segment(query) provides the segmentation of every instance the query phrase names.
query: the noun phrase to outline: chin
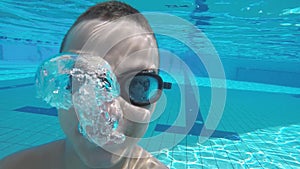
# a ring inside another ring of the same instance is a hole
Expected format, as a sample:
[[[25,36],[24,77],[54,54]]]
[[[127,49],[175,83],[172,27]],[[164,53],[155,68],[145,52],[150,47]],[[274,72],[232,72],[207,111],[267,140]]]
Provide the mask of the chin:
[[[119,145],[113,145],[101,147],[99,147],[94,144],[89,142],[89,141],[82,137],[82,143],[77,145],[77,153],[79,156],[81,160],[87,167],[94,168],[108,168],[113,166],[117,164],[122,160],[122,156],[126,149],[123,144]]]

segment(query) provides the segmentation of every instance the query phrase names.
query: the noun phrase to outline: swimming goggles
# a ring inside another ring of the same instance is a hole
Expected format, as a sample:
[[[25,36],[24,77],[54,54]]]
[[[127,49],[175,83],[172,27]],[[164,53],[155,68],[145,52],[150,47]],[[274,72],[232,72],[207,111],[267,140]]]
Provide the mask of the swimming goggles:
[[[160,97],[163,89],[171,89],[172,85],[172,83],[167,82],[163,82],[162,78],[157,74],[158,70],[151,69],[149,70],[143,70],[139,72],[133,71],[135,72],[130,72],[125,75],[118,78],[118,79],[121,83],[120,86],[121,92],[121,96],[126,100],[130,101],[131,104],[138,106],[146,106],[156,102]],[[70,78],[70,82],[66,89],[70,90],[71,89],[72,79],[71,75]],[[98,77],[104,84],[106,80],[105,78]],[[111,83],[106,83],[107,84],[109,85]]]
[[[168,82],[163,82],[162,78],[158,75],[158,70],[151,69],[149,70],[143,70],[139,72],[136,72],[126,73],[126,75],[118,78],[119,82],[120,80],[121,97],[124,93],[125,96],[123,96],[126,100],[130,100],[131,104],[138,106],[146,106],[151,104],[157,101],[160,97],[163,89],[171,89],[172,84]]]

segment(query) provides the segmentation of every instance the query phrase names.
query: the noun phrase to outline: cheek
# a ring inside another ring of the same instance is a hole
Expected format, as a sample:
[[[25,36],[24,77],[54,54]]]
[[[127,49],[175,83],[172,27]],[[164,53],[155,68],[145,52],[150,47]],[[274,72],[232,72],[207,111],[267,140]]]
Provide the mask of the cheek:
[[[139,139],[140,138],[144,135],[147,129],[149,124],[148,121],[150,120],[145,120],[145,117],[142,117],[145,115],[146,109],[148,110],[152,108],[152,106],[144,107],[143,108],[130,105],[131,108],[123,108],[123,120],[121,124],[120,123],[121,128],[121,132],[122,132],[128,137]],[[141,111],[139,111],[136,109],[134,108],[137,108]]]
[[[139,123],[128,120],[129,119],[124,119],[124,124],[122,128],[122,129],[124,133],[127,137],[135,138],[139,139],[139,138],[143,137],[143,136],[145,133],[148,127],[148,123]]]
[[[152,115],[155,110],[157,103],[156,101],[155,103],[153,103],[150,105],[143,107],[148,110],[149,110],[151,115]]]
[[[61,127],[67,137],[72,140],[73,140],[75,136],[76,138],[76,134],[78,122],[76,114],[74,111],[70,111],[60,110],[58,112],[58,116]]]

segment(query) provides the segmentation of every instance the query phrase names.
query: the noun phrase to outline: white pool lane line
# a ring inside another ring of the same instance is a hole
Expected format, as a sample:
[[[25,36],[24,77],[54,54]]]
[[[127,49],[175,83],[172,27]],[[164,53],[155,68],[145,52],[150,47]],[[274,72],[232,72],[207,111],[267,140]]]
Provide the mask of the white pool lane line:
[[[287,94],[291,94],[296,95],[300,94],[300,88],[294,87],[283,86],[270,84],[259,83],[242,81],[228,80],[223,80],[210,78],[200,77],[196,77],[194,78],[189,78],[195,82],[191,82],[191,85],[195,85],[203,87],[208,87],[223,88],[237,90],[251,91],[262,92],[278,93]],[[163,81],[171,82],[175,82],[174,80],[166,76],[162,78],[165,80]],[[183,84],[183,79],[184,78],[180,77],[175,78],[177,79],[176,83],[181,84]]]
[[[38,65],[34,64],[24,63],[18,63],[12,64],[14,63],[8,62],[0,61],[0,84],[1,82],[1,81],[12,80],[34,77],[37,69]]]

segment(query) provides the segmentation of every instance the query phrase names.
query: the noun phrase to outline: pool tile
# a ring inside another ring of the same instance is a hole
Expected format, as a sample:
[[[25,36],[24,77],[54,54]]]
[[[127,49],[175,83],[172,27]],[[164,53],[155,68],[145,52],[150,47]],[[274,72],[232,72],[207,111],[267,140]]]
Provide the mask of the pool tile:
[[[187,145],[192,147],[196,147],[198,144],[199,140],[199,136],[188,135],[187,138]]]
[[[4,142],[0,141],[0,152],[7,148],[8,147],[8,143],[6,142]]]
[[[186,169],[187,167],[187,165],[185,161],[176,161],[176,160],[172,162],[171,168],[178,169]]]
[[[10,132],[8,132],[2,135],[1,136],[0,138],[2,142],[7,142],[9,143],[10,141],[15,140],[13,139],[21,135],[23,132],[22,130],[13,130]]]
[[[4,158],[6,156],[19,151],[29,148],[30,147],[26,146],[15,144],[11,144],[5,149],[0,151],[0,158]]]
[[[288,134],[294,131],[279,130],[280,132],[276,133],[276,129],[268,129],[277,120],[268,120],[271,114],[276,113],[271,111],[263,112],[264,107],[262,105],[261,110],[253,110],[243,104],[234,104],[230,102],[234,105],[229,105],[223,115],[219,129],[224,129],[224,131],[236,132],[241,136],[242,140],[238,141],[233,141],[225,139],[210,139],[203,143],[197,145],[197,135],[188,135],[179,145],[167,151],[169,152],[164,154],[162,149],[157,156],[161,161],[165,160],[167,165],[186,168],[250,168],[271,168],[275,167],[284,168],[298,168],[300,164],[298,155],[300,152],[298,145],[300,143],[287,144],[282,140],[266,135],[269,132],[291,139],[296,139]],[[53,116],[38,115],[38,114],[8,111],[9,112],[2,111],[0,115],[0,155],[7,154],[18,150],[45,143],[52,140],[65,137],[59,126],[57,118]],[[172,142],[172,132],[170,135],[149,144],[156,150],[164,148],[168,142]],[[164,116],[156,120],[161,124],[168,124],[172,122],[170,116],[175,115],[169,110]],[[149,130],[149,137],[163,133],[153,130],[153,126]],[[201,106],[207,106],[201,109],[204,111],[209,109],[209,104],[205,99]],[[176,133],[173,142],[181,135]],[[206,117],[205,112],[201,112],[204,120]],[[185,163],[190,161],[190,166]],[[294,147],[288,147],[288,145],[294,145]],[[27,107],[23,105],[16,107]],[[265,130],[260,130],[256,128],[262,128]],[[16,138],[16,140],[9,140],[12,138]],[[284,119],[283,122],[289,122]],[[193,156],[192,152],[197,155]],[[177,152],[185,152],[181,154]],[[36,108],[37,106],[31,106]]]
[[[35,133],[33,133],[29,131],[21,131],[19,134],[11,138],[7,139],[7,142],[17,144],[24,144],[24,142],[22,141],[29,139],[30,139],[35,136]]]
[[[204,167],[202,168],[207,169],[219,169],[219,165],[218,167],[216,160],[213,158],[205,158],[207,159],[203,160],[203,165]]]

